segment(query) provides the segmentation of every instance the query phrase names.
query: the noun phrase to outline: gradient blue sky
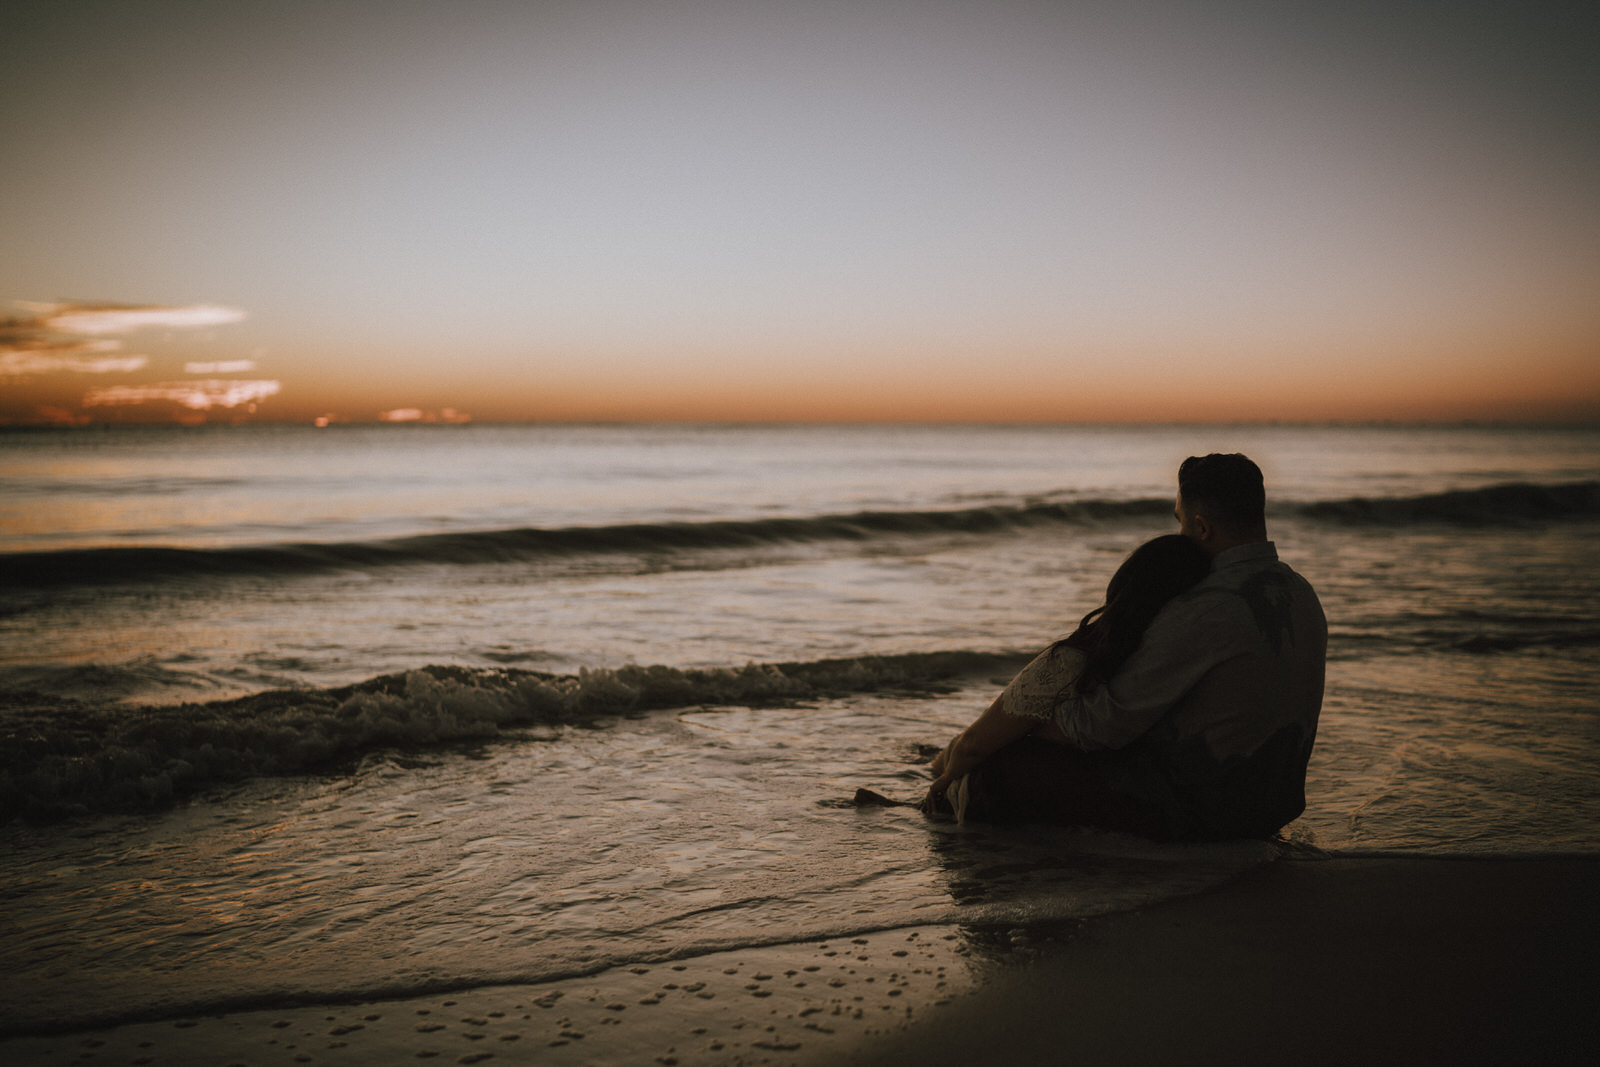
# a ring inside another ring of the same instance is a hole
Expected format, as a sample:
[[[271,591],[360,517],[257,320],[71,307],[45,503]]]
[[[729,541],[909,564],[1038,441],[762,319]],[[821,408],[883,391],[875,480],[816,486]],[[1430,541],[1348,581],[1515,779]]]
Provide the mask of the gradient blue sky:
[[[0,419],[226,417],[289,418],[451,408],[481,418],[1353,419],[1597,418],[1600,401],[1600,24],[1590,4],[752,2],[26,2],[0,7],[1,300],[21,301],[0,340]],[[185,327],[177,310],[137,328],[76,335],[51,324],[51,301],[232,309]],[[174,398],[200,380],[278,383],[190,403]]]

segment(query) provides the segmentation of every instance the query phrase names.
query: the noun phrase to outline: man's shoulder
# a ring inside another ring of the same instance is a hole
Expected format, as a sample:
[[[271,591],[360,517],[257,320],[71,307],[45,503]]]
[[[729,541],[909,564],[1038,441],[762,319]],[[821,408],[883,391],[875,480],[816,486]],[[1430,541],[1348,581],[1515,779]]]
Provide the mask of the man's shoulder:
[[[1250,614],[1247,604],[1238,587],[1231,582],[1217,581],[1213,575],[1170,600],[1157,614],[1148,631],[1155,640],[1174,641],[1194,648],[1225,640],[1229,634],[1248,622]]]
[[[1261,613],[1260,605],[1263,599],[1274,602],[1316,602],[1316,595],[1309,582],[1278,557],[1271,541],[1220,554],[1211,573],[1199,583],[1171,600],[1157,617],[1159,624],[1168,629],[1190,629],[1218,633],[1256,624]]]
[[[1258,587],[1264,584],[1293,585],[1311,591],[1310,583],[1289,564],[1278,556],[1274,543],[1269,541],[1242,546],[1222,552],[1214,559],[1212,572],[1197,586],[1196,590],[1224,590],[1236,593],[1248,587]]]

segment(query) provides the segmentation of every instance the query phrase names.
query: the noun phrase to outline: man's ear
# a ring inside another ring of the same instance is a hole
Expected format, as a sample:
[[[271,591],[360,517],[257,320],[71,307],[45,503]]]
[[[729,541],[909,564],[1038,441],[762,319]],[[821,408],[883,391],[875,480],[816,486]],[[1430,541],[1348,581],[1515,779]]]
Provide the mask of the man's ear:
[[[1192,535],[1195,540],[1203,543],[1211,540],[1216,531],[1215,527],[1203,513],[1193,513],[1191,517],[1191,523]]]

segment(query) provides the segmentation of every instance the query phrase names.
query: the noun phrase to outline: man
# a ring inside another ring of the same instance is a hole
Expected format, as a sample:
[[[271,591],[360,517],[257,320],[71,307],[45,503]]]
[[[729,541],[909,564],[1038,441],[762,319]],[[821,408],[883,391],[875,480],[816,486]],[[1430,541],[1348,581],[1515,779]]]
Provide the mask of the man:
[[[1082,692],[1070,685],[1046,709],[1050,722],[1033,724],[1013,713],[1010,688],[933,763],[936,780],[923,809],[932,812],[948,804],[960,818],[972,790],[974,812],[988,807],[1020,818],[1096,825],[1159,837],[1197,839],[1269,836],[1304,811],[1304,778],[1320,711],[1325,671],[1326,621],[1312,586],[1279,559],[1265,532],[1263,479],[1259,468],[1243,455],[1212,454],[1183,461],[1174,513],[1182,533],[1211,557],[1209,574],[1160,608],[1137,647],[1106,683]],[[1048,669],[1048,652],[1034,662]]]

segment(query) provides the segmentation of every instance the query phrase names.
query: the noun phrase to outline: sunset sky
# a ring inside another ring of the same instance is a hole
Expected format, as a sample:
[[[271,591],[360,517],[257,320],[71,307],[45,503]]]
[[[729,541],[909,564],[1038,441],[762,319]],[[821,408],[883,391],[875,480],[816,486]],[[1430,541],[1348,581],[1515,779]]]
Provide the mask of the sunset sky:
[[[10,0],[0,8],[0,421],[426,419],[1361,420],[1365,419],[1600,419],[1600,19],[1591,3],[1010,2],[648,2]]]

